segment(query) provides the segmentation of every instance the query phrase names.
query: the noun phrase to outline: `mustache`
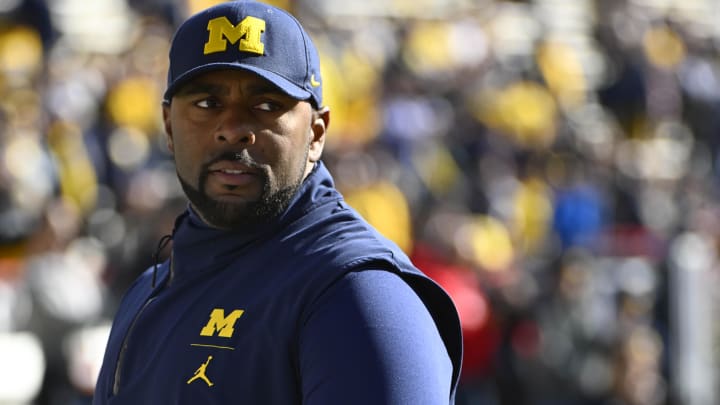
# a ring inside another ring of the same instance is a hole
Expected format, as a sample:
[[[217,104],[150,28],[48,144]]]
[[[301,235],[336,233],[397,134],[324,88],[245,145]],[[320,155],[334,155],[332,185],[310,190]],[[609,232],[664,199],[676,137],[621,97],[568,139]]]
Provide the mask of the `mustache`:
[[[256,170],[261,171],[262,167],[256,162],[251,158],[247,150],[243,150],[239,152],[227,151],[223,152],[211,158],[211,159],[204,163],[202,169],[203,173],[209,173],[209,168],[213,165],[219,162],[224,161],[228,161],[237,162],[242,164],[248,167]]]
[[[267,174],[264,168],[252,159],[246,149],[240,152],[227,151],[219,154],[213,157],[203,164],[199,175],[198,184],[199,192],[205,193],[206,182],[210,174],[210,167],[215,164],[222,161],[231,161],[240,163],[256,171],[256,173],[266,179],[267,179]]]

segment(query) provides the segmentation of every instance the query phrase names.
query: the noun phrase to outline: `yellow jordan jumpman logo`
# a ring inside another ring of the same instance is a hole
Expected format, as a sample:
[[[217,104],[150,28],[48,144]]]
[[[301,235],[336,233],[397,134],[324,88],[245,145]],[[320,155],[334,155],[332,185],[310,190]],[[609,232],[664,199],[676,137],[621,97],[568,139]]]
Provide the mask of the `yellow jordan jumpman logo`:
[[[207,367],[209,363],[212,359],[214,357],[210,356],[209,355],[207,361],[200,366],[194,373],[193,377],[190,378],[187,382],[187,384],[189,384],[197,379],[202,379],[208,386],[212,386],[214,385],[207,377],[205,373]]]

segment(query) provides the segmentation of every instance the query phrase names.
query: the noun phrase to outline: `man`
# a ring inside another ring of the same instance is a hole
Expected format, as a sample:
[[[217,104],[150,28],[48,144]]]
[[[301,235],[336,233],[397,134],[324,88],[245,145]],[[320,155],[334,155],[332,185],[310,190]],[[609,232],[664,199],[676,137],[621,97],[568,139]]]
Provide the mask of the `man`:
[[[168,146],[174,157],[178,178],[191,204],[177,220],[172,234],[173,246],[169,260],[142,275],[127,291],[114,322],[95,393],[95,404],[453,404],[460,368],[462,346],[458,316],[448,294],[420,272],[396,246],[379,235],[344,202],[320,158],[331,113],[322,103],[322,87],[317,50],[297,20],[282,10],[252,1],[222,3],[190,18],[178,30],[173,39],[163,113]]]

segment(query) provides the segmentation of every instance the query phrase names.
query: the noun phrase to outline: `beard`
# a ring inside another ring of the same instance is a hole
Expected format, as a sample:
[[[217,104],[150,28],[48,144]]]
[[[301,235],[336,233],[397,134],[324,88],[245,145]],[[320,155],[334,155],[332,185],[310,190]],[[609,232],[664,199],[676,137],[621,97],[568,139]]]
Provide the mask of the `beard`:
[[[204,165],[198,180],[199,188],[194,187],[177,174],[181,186],[192,205],[209,225],[217,228],[233,230],[239,230],[251,228],[270,223],[276,219],[288,208],[304,179],[305,163],[307,159],[307,151],[302,167],[278,178],[278,184],[273,184],[267,171],[252,161],[245,149],[242,153],[226,153],[212,160]],[[236,202],[227,202],[214,199],[207,194],[206,189],[207,178],[210,174],[209,168],[212,164],[224,160],[237,161],[255,169],[262,183],[262,189],[259,197],[256,201]]]

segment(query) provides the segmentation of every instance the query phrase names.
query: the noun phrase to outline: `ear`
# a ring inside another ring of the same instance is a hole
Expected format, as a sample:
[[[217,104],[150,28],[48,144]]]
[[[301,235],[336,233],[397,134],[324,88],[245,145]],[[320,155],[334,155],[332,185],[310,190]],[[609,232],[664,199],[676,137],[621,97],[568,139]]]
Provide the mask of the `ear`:
[[[163,123],[166,136],[166,143],[168,148],[171,153],[174,153],[174,144],[173,140],[172,127],[170,118],[171,112],[171,107],[170,102],[163,101],[162,107],[163,117]]]
[[[328,107],[324,106],[312,112],[313,118],[310,129],[311,137],[308,158],[310,162],[314,163],[320,160],[325,143],[325,139],[330,120],[330,111]]]

